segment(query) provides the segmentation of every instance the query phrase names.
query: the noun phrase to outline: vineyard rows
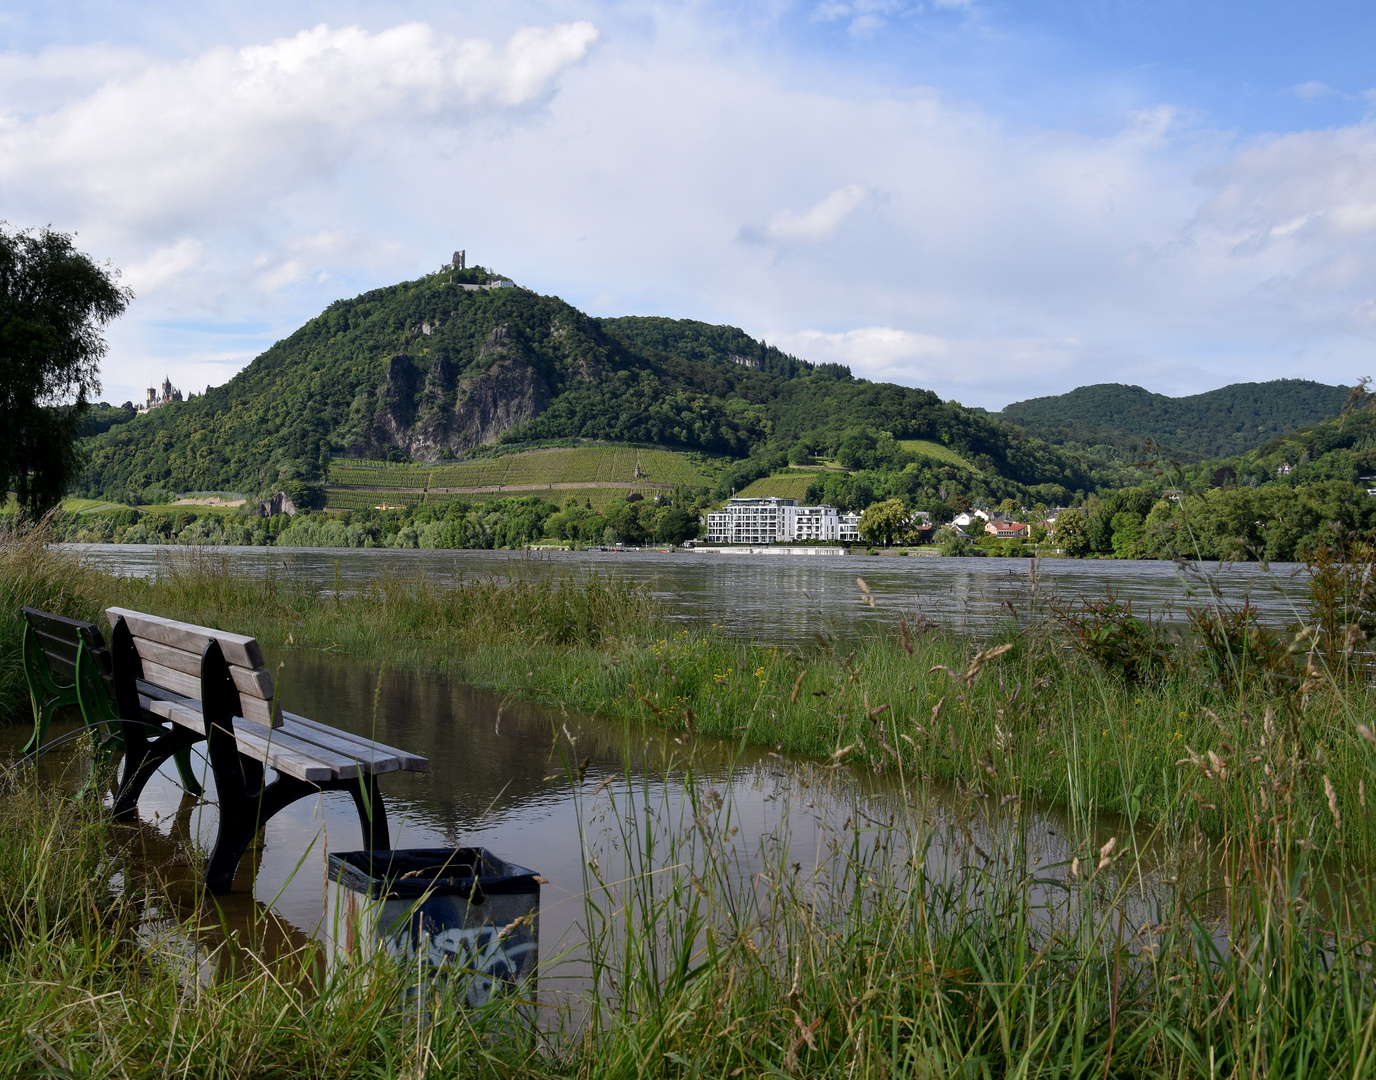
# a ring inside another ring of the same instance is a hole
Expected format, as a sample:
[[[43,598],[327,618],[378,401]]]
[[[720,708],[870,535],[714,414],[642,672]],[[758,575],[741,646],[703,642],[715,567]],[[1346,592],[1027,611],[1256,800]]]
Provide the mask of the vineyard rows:
[[[333,486],[355,486],[418,491],[428,488],[459,488],[510,485],[572,483],[613,483],[636,484],[635,468],[638,458],[641,470],[641,484],[698,487],[711,483],[685,455],[663,450],[639,450],[623,447],[576,447],[533,451],[486,460],[430,467],[363,461],[336,461],[331,463],[330,478]]]

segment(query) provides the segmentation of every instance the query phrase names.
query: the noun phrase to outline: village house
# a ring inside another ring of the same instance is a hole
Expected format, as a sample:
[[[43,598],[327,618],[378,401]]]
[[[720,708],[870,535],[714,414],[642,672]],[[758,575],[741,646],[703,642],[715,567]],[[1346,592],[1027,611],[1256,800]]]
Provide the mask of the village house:
[[[1007,538],[1011,539],[1028,537],[1030,529],[1027,524],[1006,519],[997,515],[985,524],[984,531],[988,534],[1000,539]]]

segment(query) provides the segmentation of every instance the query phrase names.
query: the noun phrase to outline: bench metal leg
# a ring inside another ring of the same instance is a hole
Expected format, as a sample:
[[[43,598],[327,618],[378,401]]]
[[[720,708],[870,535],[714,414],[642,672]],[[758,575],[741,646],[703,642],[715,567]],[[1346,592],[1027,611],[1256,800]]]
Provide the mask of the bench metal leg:
[[[20,752],[25,756],[37,753],[46,741],[48,729],[55,713],[60,707],[78,704],[77,687],[73,684],[60,684],[52,677],[32,626],[26,623],[21,647],[24,670],[29,689],[34,719],[34,729]]]
[[[252,796],[236,783],[237,770],[226,775],[223,787],[218,771],[215,776],[219,795],[219,825],[205,879],[208,891],[218,894],[231,892],[239,864],[253,839],[271,818],[295,802],[327,790],[348,790],[358,811],[364,846],[371,850],[391,848],[384,803],[374,776],[315,784],[282,774]]]
[[[186,794],[199,798],[204,794],[204,790],[192,767],[192,762],[189,747],[182,747],[174,752],[173,756],[180,780]]]
[[[190,747],[203,739],[198,733],[174,724],[171,729],[151,740],[147,737],[145,728],[139,723],[123,724],[125,745],[122,773],[111,811],[115,820],[130,820],[136,817],[138,800],[145,786],[160,766],[170,757],[176,758],[179,772],[185,769],[183,783],[189,794],[201,794],[200,784],[196,782],[190,766]],[[186,781],[188,775],[195,786],[195,792]]]
[[[375,775],[371,773],[351,783],[347,789],[352,795],[359,818],[364,847],[368,850],[389,850],[391,846],[388,824],[384,802]]]
[[[359,814],[365,846],[374,848],[390,846],[384,803],[374,775],[312,783],[281,773],[264,786],[264,765],[240,753],[231,723],[241,710],[237,691],[217,642],[212,641],[205,649],[201,664],[202,704],[209,758],[219,800],[219,824],[205,880],[210,893],[230,893],[239,863],[252,840],[271,818],[294,802],[325,790],[348,790],[352,796]]]

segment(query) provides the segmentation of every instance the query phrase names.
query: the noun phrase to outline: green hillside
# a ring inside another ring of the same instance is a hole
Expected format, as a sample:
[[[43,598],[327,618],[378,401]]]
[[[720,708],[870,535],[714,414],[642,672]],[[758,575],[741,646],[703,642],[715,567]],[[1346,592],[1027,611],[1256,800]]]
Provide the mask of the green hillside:
[[[800,473],[782,473],[759,479],[736,493],[740,497],[757,498],[770,496],[795,499],[801,501],[805,500],[810,486],[814,481],[814,476]]]
[[[1055,443],[1099,450],[1099,456],[1111,458],[1139,456],[1147,437],[1166,455],[1184,463],[1239,454],[1261,447],[1277,437],[1337,415],[1347,400],[1349,389],[1295,378],[1259,383],[1238,383],[1202,394],[1172,398],[1131,385],[1102,384],[1080,387],[1066,394],[1030,399],[1007,406],[999,416]]]
[[[967,469],[972,468],[968,462],[948,447],[930,440],[920,439],[900,440],[898,444],[901,449],[920,457],[931,458],[943,463]]]
[[[1367,407],[1285,435],[1249,452],[1196,465],[1186,470],[1186,478],[1200,486],[1258,485],[1272,483],[1295,487],[1332,481],[1376,487],[1370,479],[1376,476],[1376,409]]]
[[[449,502],[458,497],[481,500],[516,495],[535,495],[558,506],[572,499],[599,508],[614,499],[623,499],[634,491],[652,499],[656,494],[667,495],[681,488],[693,491],[710,487],[716,463],[697,454],[623,445],[591,445],[536,449],[432,467],[370,460],[336,459],[330,462],[324,500],[327,508],[352,510]]]
[[[930,391],[856,379],[840,365],[815,365],[751,338],[738,328],[640,316],[596,321],[559,299],[516,288],[469,290],[460,287],[489,277],[479,269],[428,276],[340,301],[262,354],[229,382],[190,400],[154,409],[84,440],[91,462],[76,489],[86,496],[149,502],[187,491],[268,492],[323,484],[332,459],[343,456],[416,466],[406,486],[388,479],[382,487],[485,487],[517,484],[513,468],[533,468],[529,483],[599,483],[590,458],[550,479],[542,465],[503,463],[491,451],[554,441],[584,440],[649,445],[724,457],[735,462],[713,479],[718,493],[741,488],[796,459],[833,458],[852,470],[892,470],[926,462],[907,486],[919,497],[935,498],[972,480],[1019,491],[1040,485],[1048,502],[1113,481],[1113,475],[985,414],[942,401]],[[903,450],[902,440],[925,440],[966,465]],[[661,471],[653,482],[688,486],[700,478]],[[463,469],[441,484],[433,470]]]
[[[330,485],[356,487],[474,490],[487,487],[522,487],[585,482],[658,487],[706,487],[711,483],[702,466],[686,454],[658,449],[643,449],[622,445],[576,447],[553,447],[430,467],[363,460],[332,460],[329,471]]]

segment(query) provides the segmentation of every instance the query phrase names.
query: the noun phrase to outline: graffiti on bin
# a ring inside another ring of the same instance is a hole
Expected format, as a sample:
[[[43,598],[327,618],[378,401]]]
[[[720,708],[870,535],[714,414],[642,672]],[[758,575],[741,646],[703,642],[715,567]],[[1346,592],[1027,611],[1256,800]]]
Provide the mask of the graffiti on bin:
[[[512,987],[527,974],[528,958],[537,950],[535,941],[515,935],[503,936],[500,930],[490,925],[467,929],[454,928],[423,936],[426,958],[430,967],[467,975],[466,996],[470,1005],[476,1007],[488,1002],[495,991]]]

